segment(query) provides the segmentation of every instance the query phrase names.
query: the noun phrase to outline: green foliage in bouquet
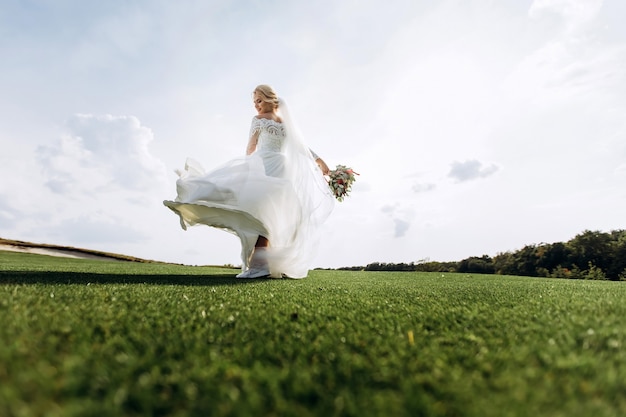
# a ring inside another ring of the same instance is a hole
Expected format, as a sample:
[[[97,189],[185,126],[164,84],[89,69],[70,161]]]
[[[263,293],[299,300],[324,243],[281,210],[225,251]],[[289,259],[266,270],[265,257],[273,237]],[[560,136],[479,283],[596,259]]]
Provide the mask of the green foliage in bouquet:
[[[354,170],[343,165],[337,165],[335,170],[330,171],[328,183],[333,194],[338,201],[343,201],[344,197],[348,195],[355,180],[355,175],[360,175],[354,171]]]

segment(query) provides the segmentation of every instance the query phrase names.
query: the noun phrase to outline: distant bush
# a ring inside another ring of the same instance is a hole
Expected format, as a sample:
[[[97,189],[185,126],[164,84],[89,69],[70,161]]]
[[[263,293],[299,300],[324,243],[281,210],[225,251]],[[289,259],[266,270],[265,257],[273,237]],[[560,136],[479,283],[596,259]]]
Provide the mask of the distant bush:
[[[375,262],[364,266],[340,268],[350,270],[385,271],[453,272],[562,278],[571,279],[612,280],[626,281],[626,230],[616,230],[608,233],[587,230],[567,242],[543,243],[536,245],[527,245],[518,251],[499,253],[492,258],[487,255],[469,257],[457,262],[438,262],[426,260],[408,263],[385,263]]]
[[[590,262],[589,261],[588,267],[589,267],[587,271],[585,271],[584,276],[585,279],[602,280],[606,280],[606,274],[599,268],[594,265]]]

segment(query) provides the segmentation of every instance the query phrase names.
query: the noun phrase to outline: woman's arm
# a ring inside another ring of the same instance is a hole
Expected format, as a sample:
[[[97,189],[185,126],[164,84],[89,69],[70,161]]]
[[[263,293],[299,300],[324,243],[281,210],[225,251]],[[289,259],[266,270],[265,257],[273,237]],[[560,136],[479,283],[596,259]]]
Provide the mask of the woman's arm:
[[[323,159],[322,159],[318,156],[315,160],[324,175],[328,175],[330,171],[329,168]]]
[[[246,155],[250,155],[255,152],[258,142],[260,131],[260,122],[259,118],[255,116],[252,119],[249,135],[249,140],[246,149]]]
[[[312,149],[309,149],[310,152],[313,158],[321,170],[323,174],[324,175],[328,175],[330,171],[327,165],[324,160],[317,155]]]
[[[250,155],[255,152],[258,141],[258,137],[259,135],[258,131],[251,135],[251,136],[247,145],[246,151],[246,155]]]

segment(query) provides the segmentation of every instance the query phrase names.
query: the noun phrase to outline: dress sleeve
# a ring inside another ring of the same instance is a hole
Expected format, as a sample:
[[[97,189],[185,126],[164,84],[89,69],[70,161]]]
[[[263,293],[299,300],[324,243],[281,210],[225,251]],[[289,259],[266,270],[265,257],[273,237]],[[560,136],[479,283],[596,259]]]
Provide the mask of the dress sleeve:
[[[259,133],[261,128],[261,122],[259,118],[255,117],[253,117],[251,124],[249,136],[251,139],[254,135]]]
[[[309,149],[310,152],[314,160],[316,160],[320,157],[311,149]]]

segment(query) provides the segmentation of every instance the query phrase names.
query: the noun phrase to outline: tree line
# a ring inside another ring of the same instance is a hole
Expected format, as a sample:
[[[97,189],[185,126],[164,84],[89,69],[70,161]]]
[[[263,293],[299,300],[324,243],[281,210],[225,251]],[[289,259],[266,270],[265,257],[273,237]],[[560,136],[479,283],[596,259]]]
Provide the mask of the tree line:
[[[610,232],[592,231],[586,230],[567,242],[547,243],[528,245],[519,250],[499,253],[493,257],[486,255],[479,257],[473,256],[457,262],[439,262],[426,260],[408,263],[371,263],[364,267],[350,267],[338,268],[344,270],[394,271],[447,272],[472,273],[579,279],[626,280],[626,230],[615,230]]]

